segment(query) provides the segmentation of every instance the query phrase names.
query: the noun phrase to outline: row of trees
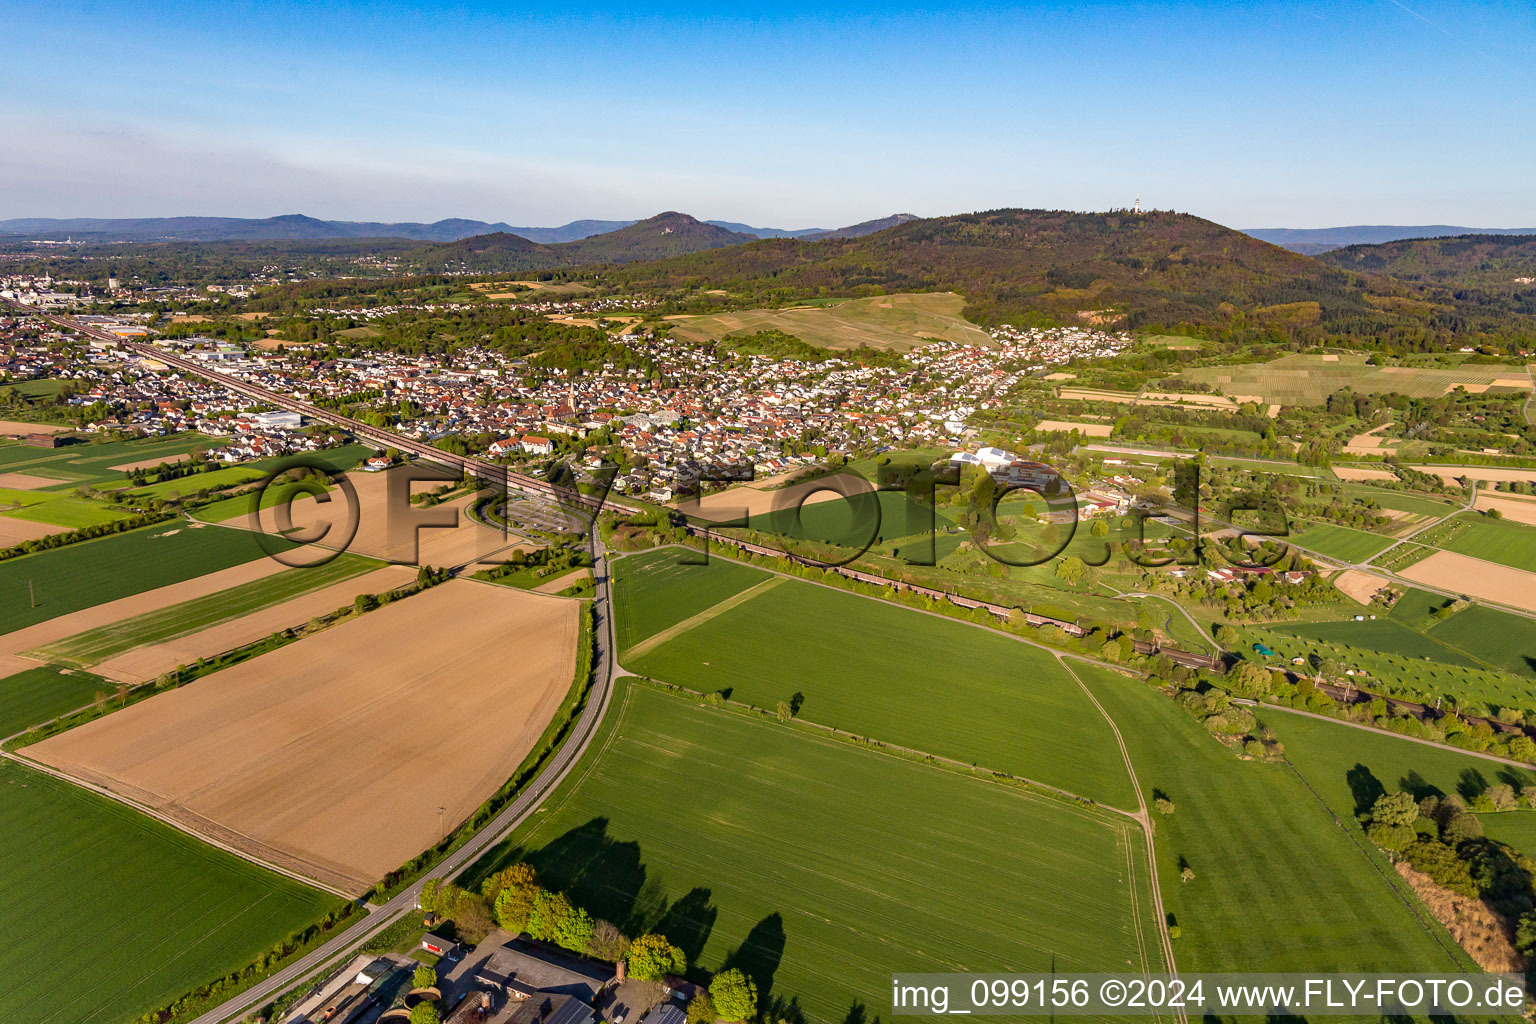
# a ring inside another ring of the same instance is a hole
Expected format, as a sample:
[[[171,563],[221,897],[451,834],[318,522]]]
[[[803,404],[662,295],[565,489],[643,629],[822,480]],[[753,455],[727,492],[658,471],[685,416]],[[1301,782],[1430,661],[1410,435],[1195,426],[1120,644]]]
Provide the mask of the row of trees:
[[[562,892],[543,886],[532,866],[522,861],[484,878],[478,893],[434,878],[423,884],[420,906],[453,920],[462,940],[478,943],[490,930],[492,923],[510,932],[563,948],[573,953],[611,962],[625,961],[628,976],[641,981],[660,982],[670,976],[682,976],[688,969],[686,954],[663,935],[652,931],[630,939],[614,923],[594,917]],[[715,1021],[746,1021],[756,1015],[757,986],[739,970],[731,969],[716,974],[706,995],[701,995],[688,1010],[693,1024],[711,1024]]]

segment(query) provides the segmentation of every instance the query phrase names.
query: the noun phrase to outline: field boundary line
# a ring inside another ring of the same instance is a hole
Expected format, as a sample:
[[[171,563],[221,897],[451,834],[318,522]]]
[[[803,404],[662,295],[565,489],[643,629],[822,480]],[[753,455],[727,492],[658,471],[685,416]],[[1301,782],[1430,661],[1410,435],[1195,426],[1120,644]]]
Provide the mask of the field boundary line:
[[[1482,751],[1471,750],[1418,737],[1410,736],[1344,719],[1340,719],[1301,709],[1278,704],[1257,702],[1252,705],[1259,711],[1271,710],[1308,717],[1342,726],[1360,729],[1376,734],[1424,745],[1529,771],[1533,769],[1533,764],[1502,757]]]
[[[1445,931],[1443,924],[1438,932],[1424,917],[1421,911],[1422,904],[1408,897],[1381,866],[1377,858],[1372,856],[1370,850],[1363,846],[1355,832],[1337,815],[1290,759],[1286,757],[1283,761],[1329,817],[1349,839],[1353,846],[1381,877],[1386,885],[1405,905],[1441,948],[1460,967],[1455,951],[1461,947],[1453,941],[1448,947],[1440,934]]]
[[[1111,729],[1121,752],[1126,770],[1130,776],[1140,807],[1135,817],[1142,827],[1146,841],[1154,905],[1156,910],[1159,932],[1169,975],[1176,978],[1178,973],[1158,878],[1154,839],[1155,827],[1149,816],[1143,793],[1125,742],[1117,724],[1096,697],[1067,662],[1067,654],[1056,654],[1058,661],[1097,709]],[[1181,1008],[1176,1015],[1178,1020],[1187,1024],[1187,1016]]]
[[[210,835],[193,830],[151,807],[96,783],[75,777],[11,751],[0,751],[0,756],[29,768],[123,805],[156,820],[197,841],[214,847],[239,859],[350,902],[357,902],[357,898],[328,884],[303,875],[245,851],[240,850]]]
[[[626,660],[641,657],[665,643],[749,601],[762,593],[782,585],[785,581],[784,577],[775,576],[736,594],[686,619],[651,636],[630,648],[625,654]]]
[[[827,733],[850,740],[871,752],[923,767],[921,763],[897,755],[908,754],[946,766],[983,781],[999,778],[1024,783],[1027,788],[1020,792],[1040,791],[1030,794],[1038,798],[1051,794],[1069,800],[1077,809],[1087,811],[1097,810],[1139,821],[1136,813],[1030,778],[887,741],[864,736],[821,723],[796,717],[791,721],[809,731]],[[705,697],[706,693],[676,684],[639,675],[628,676],[672,696]],[[723,702],[732,712],[755,720],[754,706],[726,698]],[[1112,817],[1104,819],[1103,823],[1112,827],[1120,823]]]

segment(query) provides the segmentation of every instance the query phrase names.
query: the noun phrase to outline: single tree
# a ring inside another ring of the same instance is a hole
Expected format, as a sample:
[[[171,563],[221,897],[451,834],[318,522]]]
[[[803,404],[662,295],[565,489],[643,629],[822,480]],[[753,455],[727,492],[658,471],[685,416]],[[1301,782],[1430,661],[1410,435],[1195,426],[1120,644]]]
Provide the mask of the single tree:
[[[673,945],[661,934],[649,933],[634,940],[628,953],[627,962],[629,975],[641,981],[661,981],[669,974],[681,974],[687,969],[686,958],[681,949]]]
[[[731,968],[715,976],[709,987],[710,996],[721,1020],[730,1021],[747,1021],[755,1016],[757,1008],[757,990],[755,984],[738,969]]]
[[[617,962],[627,955],[629,948],[629,941],[612,922],[600,919],[594,923],[593,934],[585,952],[591,956],[611,962]]]
[[[413,988],[418,989],[424,989],[434,987],[437,981],[436,971],[430,965],[422,964],[415,968],[413,975]]]

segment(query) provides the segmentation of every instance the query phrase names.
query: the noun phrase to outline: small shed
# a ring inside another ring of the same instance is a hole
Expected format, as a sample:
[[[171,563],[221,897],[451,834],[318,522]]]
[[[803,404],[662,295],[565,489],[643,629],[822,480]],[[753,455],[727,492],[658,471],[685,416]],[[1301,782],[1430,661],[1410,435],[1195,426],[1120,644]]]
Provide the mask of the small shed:
[[[420,948],[439,957],[448,957],[456,955],[459,950],[459,944],[455,941],[444,938],[433,933],[427,933],[421,939]]]

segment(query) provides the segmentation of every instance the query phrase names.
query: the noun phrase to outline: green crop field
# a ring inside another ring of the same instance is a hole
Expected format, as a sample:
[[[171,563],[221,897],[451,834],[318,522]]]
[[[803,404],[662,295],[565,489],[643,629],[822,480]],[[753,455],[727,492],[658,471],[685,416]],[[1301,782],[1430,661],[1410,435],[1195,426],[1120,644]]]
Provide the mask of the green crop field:
[[[1479,662],[1462,651],[1432,638],[1388,617],[1358,622],[1354,621],[1318,622],[1278,625],[1271,627],[1275,632],[1414,658],[1425,658],[1446,664],[1473,667],[1479,666]]]
[[[964,296],[948,293],[905,293],[773,309],[761,309],[670,319],[673,335],[686,341],[699,342],[775,329],[794,336],[811,345],[829,349],[864,347],[906,351],[934,338],[990,347],[994,343],[986,332],[963,318]]]
[[[1148,799],[1157,790],[1174,803],[1174,814],[1156,817],[1158,864],[1166,908],[1183,933],[1174,946],[1181,971],[1421,971],[1469,969],[1470,963],[1433,919],[1424,920],[1412,911],[1392,873],[1335,824],[1329,810],[1286,764],[1240,760],[1167,697],[1144,682],[1102,669],[1073,665],[1120,726]],[[1180,880],[1182,862],[1195,873],[1191,881]],[[1325,724],[1346,734],[1348,727]]]
[[[1476,654],[1479,658],[1505,670],[1530,678],[1536,678],[1536,620],[1478,605],[1472,605],[1430,628],[1428,635],[1436,640]]]
[[[876,548],[885,552],[897,545],[915,559],[928,558],[927,540],[932,536],[936,560],[945,556],[958,546],[965,536],[946,532],[954,523],[949,516],[914,502],[902,491],[879,491],[868,497],[829,500],[752,516],[749,522],[751,529],[795,539],[805,539],[855,548]]]
[[[1506,520],[1494,520],[1470,513],[1463,513],[1419,536],[1419,541],[1448,550],[1530,572],[1536,572],[1536,528]]]
[[[806,582],[733,565],[731,593],[744,594],[739,571],[749,572],[748,586],[762,586],[742,601],[704,620],[677,620],[688,627],[639,655],[626,653],[625,664],[635,672],[702,691],[729,689],[732,700],[768,708],[802,694],[801,715],[811,722],[1028,778],[1122,808],[1135,808],[1134,794],[1107,724],[1050,652],[985,629]],[[666,586],[638,592],[620,577],[617,592],[619,605],[674,604]],[[703,585],[689,581],[678,591],[695,596]]]
[[[548,885],[565,889],[576,903],[634,933],[656,927],[707,970],[737,965],[757,981],[763,1001],[796,999],[809,1020],[823,1024],[845,1021],[854,1005],[887,1006],[891,970],[954,971],[1006,963],[1012,971],[1162,969],[1139,830],[1129,819],[1035,795],[1014,787],[862,748],[804,729],[698,703],[642,684],[624,683],[595,744],[538,816],[469,872],[470,883],[516,859],[528,860]]]
[[[1185,370],[1182,376],[1215,386],[1227,395],[1261,395],[1264,402],[1288,405],[1322,405],[1329,395],[1347,387],[1363,393],[1396,393],[1423,398],[1437,397],[1456,384],[1489,384],[1500,378],[1520,378],[1529,382],[1529,375],[1519,368],[1495,365],[1467,365],[1450,368],[1368,366],[1366,354],[1345,354],[1332,358],[1319,355],[1290,354],[1264,364],[1218,365]]]
[[[150,460],[172,460],[198,449],[211,449],[225,445],[225,441],[187,432],[169,437],[66,445],[56,449],[16,446],[0,449],[0,472],[18,472],[59,479],[61,487],[86,483],[100,485],[105,488],[126,486],[128,482],[124,472],[111,467]]]
[[[64,614],[195,577],[264,556],[252,533],[212,527],[190,528],[186,522],[172,522],[0,562],[0,633],[9,632]],[[274,538],[268,544],[285,544]]]
[[[0,918],[7,922],[9,952],[0,971],[0,1019],[45,1024],[108,1024],[129,1020],[247,962],[269,946],[336,906],[336,899],[241,861],[123,806],[14,763],[0,763],[0,883]]]
[[[9,736],[91,703],[98,693],[112,689],[111,685],[96,676],[79,672],[66,674],[53,668],[37,667],[0,679],[0,737]]]
[[[1327,557],[1351,563],[1362,563],[1391,545],[1392,539],[1337,525],[1303,521],[1297,523],[1286,540]]]
[[[3,514],[9,517],[77,529],[109,522],[126,517],[129,513],[114,511],[102,503],[77,496],[71,491],[0,489],[0,509],[7,509]]]
[[[62,392],[67,382],[62,379],[44,378],[13,382],[0,386],[0,390],[10,390],[28,399],[45,398],[52,398]]]
[[[683,564],[684,557],[701,558],[701,553],[686,553],[674,547],[616,559],[611,565],[616,591],[623,599],[615,601],[615,625],[619,650],[626,651],[641,641],[675,625],[762,581],[766,576],[760,571],[720,556],[710,556],[707,565]]]
[[[379,568],[385,563],[345,552],[333,560],[320,566],[293,568],[203,597],[104,625],[26,653],[32,658],[81,666],[97,665],[125,652],[171,640],[335,584]]]

